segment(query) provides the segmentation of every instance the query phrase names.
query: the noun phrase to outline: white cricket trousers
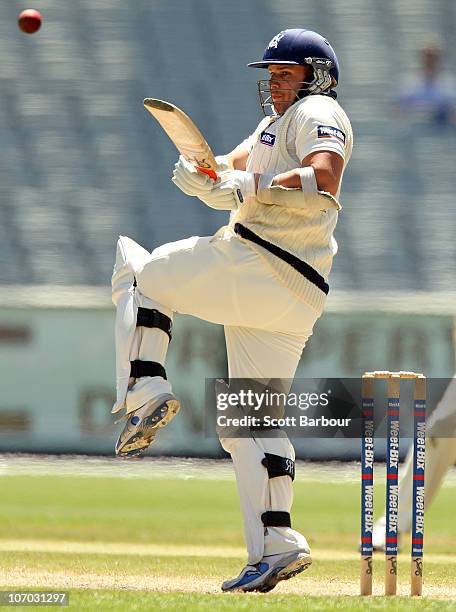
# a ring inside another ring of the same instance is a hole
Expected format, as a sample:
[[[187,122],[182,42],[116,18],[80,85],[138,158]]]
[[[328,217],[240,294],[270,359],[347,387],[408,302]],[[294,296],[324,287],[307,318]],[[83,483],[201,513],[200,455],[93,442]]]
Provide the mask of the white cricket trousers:
[[[277,279],[268,264],[241,239],[233,233],[222,237],[195,237],[162,246],[153,251],[149,259],[136,273],[137,289],[150,301],[150,305],[171,317],[175,312],[194,316],[213,323],[224,325],[230,378],[277,379],[293,379],[303,349],[320,314],[299,299]],[[221,446],[232,456],[244,522],[244,534],[247,547],[249,564],[257,564],[263,557],[298,550],[309,551],[307,542],[302,534],[287,526],[265,528],[262,518],[264,512],[290,513],[293,499],[292,481],[288,475],[270,478],[262,462],[266,452],[295,461],[294,449],[284,432],[272,432],[271,437],[263,437],[253,434],[251,438],[220,437]],[[155,344],[142,342],[139,358],[163,361],[166,353],[163,342],[158,352],[154,352]],[[151,329],[147,337],[153,338]]]
[[[242,239],[233,234],[227,239],[193,237],[163,245],[152,252],[150,259],[136,275],[137,286],[141,293],[171,311],[194,316],[209,322],[224,325],[230,378],[293,378],[303,349],[320,314],[301,301],[284,286],[268,266]]]
[[[136,275],[137,285],[141,293],[169,311],[191,315],[213,323],[224,325],[226,341],[229,372],[230,378],[293,378],[303,349],[320,314],[299,299],[279,281],[265,262],[241,239],[232,234],[228,239],[209,237],[193,237],[158,247],[151,254],[150,259]]]

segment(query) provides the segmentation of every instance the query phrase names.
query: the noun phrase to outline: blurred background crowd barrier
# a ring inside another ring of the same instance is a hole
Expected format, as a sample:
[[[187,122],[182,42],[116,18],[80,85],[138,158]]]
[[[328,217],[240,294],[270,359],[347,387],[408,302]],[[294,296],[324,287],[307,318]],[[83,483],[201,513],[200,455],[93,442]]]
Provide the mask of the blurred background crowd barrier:
[[[81,452],[111,453],[116,430],[110,412],[114,391],[113,318],[109,285],[118,233],[130,236],[148,249],[192,235],[211,235],[227,217],[185,196],[169,181],[177,155],[167,138],[142,108],[143,97],[158,97],[177,103],[194,119],[217,154],[229,151],[253,131],[261,117],[255,86],[261,72],[245,68],[248,62],[260,58],[269,39],[286,27],[307,27],[325,34],[335,48],[342,66],[338,98],[353,122],[355,149],[344,179],[341,216],[336,232],[339,248],[330,279],[331,289],[328,311],[317,326],[298,370],[300,376],[358,376],[366,369],[417,369],[431,376],[450,376],[454,370],[452,339],[455,302],[456,219],[453,188],[456,156],[455,71],[456,3],[452,0],[361,0],[341,1],[257,0],[136,0],[132,3],[110,0],[35,1],[45,20],[37,35],[26,36],[14,26],[22,3],[11,0],[0,7],[0,451]],[[204,378],[226,374],[223,329],[193,319],[177,317],[168,370],[185,409],[158,442],[155,453],[220,454],[218,442],[202,438]],[[304,457],[317,451],[309,447],[300,451]]]

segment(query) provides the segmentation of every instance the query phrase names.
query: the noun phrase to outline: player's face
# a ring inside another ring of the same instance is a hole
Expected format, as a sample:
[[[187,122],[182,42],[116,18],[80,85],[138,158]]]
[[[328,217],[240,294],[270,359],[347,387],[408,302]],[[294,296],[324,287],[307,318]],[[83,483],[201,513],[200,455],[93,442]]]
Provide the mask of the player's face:
[[[270,74],[270,88],[272,100],[277,113],[281,115],[297,100],[297,93],[302,86],[302,82],[310,79],[312,70],[309,66],[293,65],[278,64],[268,66],[268,70]]]

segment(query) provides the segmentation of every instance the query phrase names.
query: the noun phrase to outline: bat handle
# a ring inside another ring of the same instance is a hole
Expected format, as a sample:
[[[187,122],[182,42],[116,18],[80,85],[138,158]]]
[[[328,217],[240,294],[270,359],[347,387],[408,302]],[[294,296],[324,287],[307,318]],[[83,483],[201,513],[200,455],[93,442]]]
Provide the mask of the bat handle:
[[[213,169],[200,167],[201,166],[196,166],[197,170],[208,175],[213,181],[217,180],[218,176],[216,172]]]

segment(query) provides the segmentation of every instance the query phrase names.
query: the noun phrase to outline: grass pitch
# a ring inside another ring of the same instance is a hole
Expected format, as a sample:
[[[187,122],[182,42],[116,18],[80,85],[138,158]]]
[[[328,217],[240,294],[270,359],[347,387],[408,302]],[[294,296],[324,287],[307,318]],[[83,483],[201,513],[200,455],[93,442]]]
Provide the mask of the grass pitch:
[[[295,484],[294,525],[306,535],[313,550],[314,563],[305,573],[280,584],[269,594],[222,594],[219,587],[224,578],[235,576],[246,562],[235,481],[212,474],[209,479],[205,467],[185,480],[185,464],[173,473],[172,462],[166,476],[153,478],[155,460],[147,459],[137,465],[151,470],[147,478],[125,472],[125,462],[111,463],[111,472],[102,476],[88,475],[84,462],[74,463],[80,467],[65,475],[56,467],[52,474],[24,473],[20,475],[11,470],[2,470],[10,475],[0,477],[2,500],[0,507],[0,589],[70,590],[70,608],[89,610],[282,610],[415,610],[454,609],[456,604],[456,532],[454,528],[453,510],[456,505],[456,486],[444,487],[426,517],[424,598],[409,599],[409,543],[405,541],[399,563],[399,597],[358,598],[359,558],[356,548],[359,532],[359,484],[356,479],[344,479],[345,465],[338,466],[330,479],[314,471],[306,479],[306,466],[300,466],[301,477]],[[374,563],[375,594],[381,595],[383,587],[384,558],[379,554]],[[380,485],[375,493],[379,509],[384,502],[384,492]]]

